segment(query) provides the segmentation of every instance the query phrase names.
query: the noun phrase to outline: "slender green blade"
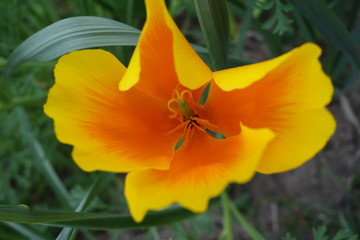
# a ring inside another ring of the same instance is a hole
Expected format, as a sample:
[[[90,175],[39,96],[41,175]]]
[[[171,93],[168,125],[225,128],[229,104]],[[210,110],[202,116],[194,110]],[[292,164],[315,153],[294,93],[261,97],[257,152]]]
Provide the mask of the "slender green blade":
[[[106,214],[88,213],[68,212],[52,211],[32,210],[16,207],[4,205],[0,205],[0,221],[8,222],[31,223],[43,223],[51,226],[62,227],[84,228],[91,229],[127,229],[157,226],[167,224],[189,218],[196,215],[196,214],[178,207],[149,214],[142,223],[135,223],[131,217],[118,214]]]
[[[179,207],[174,207],[164,210],[149,213],[141,223],[135,223],[130,215],[102,213],[83,213],[77,212],[55,211],[33,210],[21,207],[17,207],[6,205],[0,205],[0,221],[5,222],[30,223],[44,224],[57,227],[68,227],[90,229],[105,230],[116,229],[118,230],[123,229],[146,228],[156,226],[165,225],[184,220],[196,216],[197,214]],[[210,201],[210,206],[218,202],[220,198],[215,198]]]
[[[260,232],[258,232],[254,226],[250,224],[240,212],[241,211],[238,211],[235,205],[231,201],[228,196],[226,192],[225,191],[222,195],[223,201],[228,205],[229,211],[231,211],[235,218],[243,228],[250,237],[255,240],[265,240],[265,239]]]
[[[295,9],[310,21],[320,31],[330,40],[347,54],[354,63],[359,67],[357,60],[356,51],[356,45],[354,40],[342,22],[332,10],[321,0],[289,0]]]
[[[238,54],[241,58],[243,55],[244,49],[247,32],[249,29],[251,25],[252,20],[252,16],[255,9],[255,5],[257,1],[258,0],[250,0],[246,6],[246,10],[243,19],[239,35],[238,46]]]
[[[10,228],[11,228],[28,239],[39,240],[44,240],[48,239],[44,234],[40,232],[30,228],[23,224],[15,223],[10,223],[6,222],[2,224],[4,224]]]
[[[227,2],[223,0],[210,0],[206,1],[200,0],[194,0],[194,2],[196,9],[201,28],[205,36],[211,59],[215,70],[226,69],[228,61],[227,61],[229,42],[229,19],[228,15]]]
[[[56,194],[59,199],[65,206],[70,207],[71,196],[64,185],[60,178],[57,174],[46,155],[44,150],[42,146],[36,138],[32,130],[32,127],[25,111],[22,107],[17,107],[15,110],[17,114],[20,125],[20,129],[24,134],[31,150],[33,152],[37,165],[48,182],[52,189]]]
[[[101,173],[95,180],[87,192],[79,203],[76,209],[75,208],[75,212],[83,212],[85,209],[91,202],[97,194],[99,194],[114,176],[114,174],[110,173]],[[68,240],[73,232],[73,228],[71,228],[65,227],[60,233],[56,239],[57,240]]]
[[[7,65],[6,74],[9,74],[16,66],[25,61],[29,60],[48,61],[72,51],[87,48],[103,46],[114,46],[119,45],[128,46],[132,46],[136,45],[140,33],[137,29],[122,23],[109,19],[98,17],[93,17],[84,16],[80,17],[74,17],[65,19],[54,23],[32,35],[16,48],[10,57]]]

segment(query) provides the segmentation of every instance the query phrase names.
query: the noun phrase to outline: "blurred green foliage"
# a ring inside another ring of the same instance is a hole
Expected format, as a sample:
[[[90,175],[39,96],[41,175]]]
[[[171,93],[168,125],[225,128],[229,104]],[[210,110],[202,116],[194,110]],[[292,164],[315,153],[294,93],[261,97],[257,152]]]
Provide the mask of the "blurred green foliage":
[[[76,167],[71,158],[71,147],[59,143],[54,136],[52,121],[44,115],[42,109],[48,89],[53,85],[52,71],[56,61],[42,63],[30,61],[17,68],[8,80],[0,71],[0,165],[2,169],[0,177],[0,203],[11,205],[25,204],[38,209],[74,210],[98,175],[98,173],[85,173]],[[326,72],[333,77],[334,83],[338,90],[350,89],[358,75],[357,67],[351,65],[351,60],[322,33],[308,18],[296,10],[290,1],[278,0],[260,0],[248,5],[250,1],[228,0],[230,29],[230,54],[235,60],[243,57],[245,47],[249,48],[266,47],[259,55],[244,56],[254,61],[279,55],[284,50],[284,46],[292,47],[306,41],[315,41],[323,46],[324,52],[323,64]],[[99,16],[113,19],[141,29],[145,18],[145,9],[143,0],[26,0],[0,1],[1,20],[0,25],[0,70],[4,69],[11,53],[28,37],[45,27],[61,19],[76,16]],[[332,218],[327,227],[314,227],[323,224],[312,212],[310,206],[304,206],[300,204],[306,219],[309,223],[313,238],[317,240],[324,239],[358,239],[355,232],[360,232],[360,215],[354,216],[350,210],[346,212],[331,212]],[[198,22],[194,5],[192,0],[168,0],[168,4],[170,12],[189,41],[204,46],[205,41]],[[212,211],[184,222],[171,225],[168,231],[180,239],[207,239],[220,223]],[[123,175],[114,177],[103,191],[99,192],[85,210],[127,213],[126,203],[123,197]],[[357,43],[360,42],[359,0],[326,0],[326,4],[333,14],[342,21]],[[3,223],[0,227],[0,238],[9,239],[54,239],[61,230],[40,225],[27,225]],[[32,140],[39,143],[40,149],[53,168],[62,182],[70,202],[64,203],[44,175],[42,166],[34,159],[39,157],[28,144]],[[254,207],[248,194],[241,197],[234,197],[233,202],[250,219],[254,217]],[[284,239],[291,240],[305,236],[300,228],[294,215],[293,222],[289,221]],[[133,47],[106,47],[113,52],[126,64],[131,56]],[[95,239],[105,233],[90,231],[74,231],[69,239]],[[360,173],[355,178],[350,190],[356,205],[360,205]],[[138,230],[137,234],[143,234],[148,239],[158,239],[157,229],[153,228],[149,230]],[[272,199],[283,207],[298,206],[298,203],[284,199]],[[116,239],[130,234],[116,231],[104,234],[109,239]],[[249,43],[245,46],[245,41],[250,34],[255,37],[255,43]],[[31,127],[31,133],[24,127],[24,123]],[[21,111],[25,111],[26,119],[22,116]]]

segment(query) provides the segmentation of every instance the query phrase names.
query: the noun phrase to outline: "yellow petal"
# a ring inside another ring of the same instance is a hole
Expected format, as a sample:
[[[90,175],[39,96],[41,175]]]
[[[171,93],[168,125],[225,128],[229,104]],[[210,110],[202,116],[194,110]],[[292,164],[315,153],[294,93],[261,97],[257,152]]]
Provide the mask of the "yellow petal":
[[[218,195],[223,191],[227,184],[232,182],[243,183],[250,180],[253,175],[266,146],[273,137],[273,133],[266,129],[261,129],[255,130],[243,127],[240,135],[221,140],[213,138],[206,134],[202,133],[196,133],[191,140],[185,147],[181,147],[177,152],[169,170],[149,170],[137,171],[129,173],[125,181],[125,193],[131,214],[136,222],[141,222],[146,214],[148,210],[155,210],[166,207],[174,203],[178,203],[184,207],[196,213],[204,212],[207,208],[209,199]]]
[[[54,119],[56,135],[61,142],[74,145],[73,156],[76,163],[85,171],[103,170],[113,172],[126,172],[131,170],[148,168],[167,169],[174,154],[174,147],[179,136],[167,133],[178,124],[169,119],[166,105],[152,98],[135,88],[126,92],[118,91],[118,84],[125,71],[125,67],[110,53],[100,50],[81,50],[61,57],[55,69],[55,84],[49,93],[48,100],[44,107],[45,113]]]
[[[257,170],[264,173],[272,173],[286,171],[297,167],[304,163],[312,157],[323,148],[335,130],[335,121],[324,107],[330,102],[333,92],[333,87],[329,78],[323,71],[319,59],[320,49],[313,44],[306,44],[287,54],[286,58],[260,79],[256,81],[246,88],[225,92],[215,85],[211,87],[208,100],[205,106],[208,110],[208,119],[213,116],[212,122],[218,126],[228,136],[234,135],[239,132],[238,121],[251,128],[268,128],[274,132],[276,136],[268,148]],[[216,79],[220,75],[215,75],[215,82],[228,81],[225,79]],[[241,75],[232,78],[241,79]]]
[[[164,0],[146,0],[147,15],[147,19],[133,56],[130,62],[128,69],[119,85],[120,90],[127,90],[136,84],[138,88],[146,92],[152,96],[168,101],[171,97],[174,89],[179,82],[184,86],[190,89],[196,89],[212,79],[212,72],[195,52],[180,31],[172,19],[165,6]]]
[[[300,166],[310,159],[324,147],[329,139],[335,131],[336,123],[332,115],[324,108],[322,109],[314,109],[297,114],[290,114],[284,117],[287,121],[277,123],[271,126],[271,128],[276,135],[275,139],[270,143],[265,152],[257,169],[258,172],[265,173],[275,173],[290,170]]]
[[[306,58],[310,56],[317,58],[321,54],[321,49],[316,45],[312,43],[306,43],[299,47],[294,49],[291,51],[273,59],[258,63],[243,66],[214,72],[214,79],[216,83],[222,90],[226,91],[230,91],[236,89],[243,89],[260,80],[286,60],[293,55],[302,55]]]

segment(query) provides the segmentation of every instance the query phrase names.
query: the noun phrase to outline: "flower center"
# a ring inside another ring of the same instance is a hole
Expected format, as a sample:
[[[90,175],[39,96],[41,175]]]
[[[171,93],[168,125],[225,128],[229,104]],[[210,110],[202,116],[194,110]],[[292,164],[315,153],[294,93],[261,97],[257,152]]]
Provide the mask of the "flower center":
[[[192,93],[188,90],[183,90],[180,94],[178,90],[175,90],[172,98],[168,103],[168,107],[169,109],[173,114],[169,117],[173,119],[177,118],[181,121],[184,121],[191,120],[191,116],[192,117],[198,114],[196,114],[195,104],[193,100]]]
[[[205,132],[209,133],[210,132],[217,132],[217,127],[209,122],[208,120],[202,119],[199,115],[199,109],[203,108],[203,106],[195,102],[193,98],[192,94],[190,90],[184,90],[180,92],[176,89],[173,94],[172,99],[168,101],[168,108],[172,114],[170,116],[171,119],[178,119],[181,123],[177,127],[169,132],[174,132],[180,130],[186,131],[184,136],[185,140],[189,140],[191,137],[195,129]]]

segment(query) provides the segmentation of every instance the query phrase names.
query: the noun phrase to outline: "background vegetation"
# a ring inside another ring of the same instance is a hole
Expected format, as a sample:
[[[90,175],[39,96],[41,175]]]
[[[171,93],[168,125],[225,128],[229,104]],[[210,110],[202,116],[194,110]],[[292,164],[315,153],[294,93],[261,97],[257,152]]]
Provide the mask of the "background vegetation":
[[[227,0],[228,15],[223,23],[215,22],[215,28],[208,27],[201,16],[201,10],[195,8],[194,3],[201,6],[201,1],[183,0],[167,0],[171,14],[189,41],[196,44],[199,53],[210,66],[214,66],[214,58],[220,59],[211,46],[209,34],[229,33],[228,45],[227,66],[237,66],[274,57],[306,41],[317,42],[323,49],[322,61],[324,69],[332,78],[337,90],[331,109],[338,121],[338,130],[326,149],[313,160],[296,170],[282,174],[267,176],[258,174],[249,184],[230,186],[228,190],[229,199],[222,199],[222,203],[230,202],[225,208],[216,200],[208,212],[197,216],[183,215],[189,219],[163,226],[128,230],[111,225],[103,231],[82,229],[73,231],[69,228],[59,228],[60,224],[31,224],[18,223],[36,221],[36,213],[28,214],[27,209],[128,214],[123,194],[123,174],[95,173],[83,173],[70,158],[71,147],[59,143],[54,136],[52,120],[45,116],[42,109],[48,90],[53,84],[53,68],[56,62],[56,46],[62,45],[59,37],[53,39],[54,44],[40,52],[34,53],[51,40],[38,33],[37,44],[28,44],[17,55],[11,54],[26,39],[38,31],[62,19],[77,16],[97,16],[116,20],[141,30],[145,17],[145,8],[142,0],[26,0],[3,1],[0,4],[0,163],[1,170],[0,179],[0,221],[13,217],[13,221],[0,223],[0,239],[205,239],[301,239],[358,239],[357,235],[360,231],[360,123],[360,103],[358,78],[360,30],[360,0]],[[97,45],[114,53],[125,65],[129,62],[133,49],[134,42],[121,46]],[[127,39],[135,38],[138,33],[135,28],[127,35]],[[213,68],[224,68],[222,61]],[[223,12],[215,10],[215,15],[224,16]]]

